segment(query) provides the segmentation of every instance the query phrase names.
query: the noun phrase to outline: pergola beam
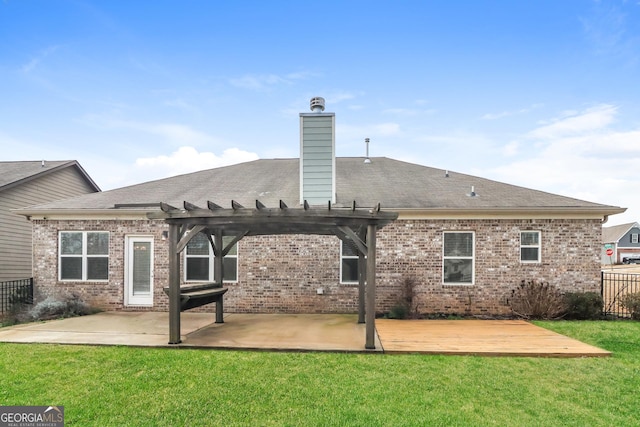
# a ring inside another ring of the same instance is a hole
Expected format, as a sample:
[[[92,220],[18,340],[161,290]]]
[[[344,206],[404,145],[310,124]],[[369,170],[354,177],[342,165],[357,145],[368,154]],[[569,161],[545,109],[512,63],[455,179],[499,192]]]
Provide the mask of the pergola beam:
[[[367,254],[367,246],[365,242],[349,227],[339,226],[338,229],[344,236],[351,240],[358,250],[359,253]]]
[[[190,211],[199,210],[203,208],[201,208],[193,204],[186,201],[184,201],[183,204],[185,210]]]
[[[182,252],[190,240],[196,235],[200,232],[204,230],[206,227],[202,225],[196,225],[188,229],[185,232],[180,234],[177,249],[178,252]]]
[[[224,246],[221,253],[222,257],[226,256],[236,243],[239,241],[248,234],[249,234],[249,230],[245,230],[247,231],[239,233],[225,246]]]

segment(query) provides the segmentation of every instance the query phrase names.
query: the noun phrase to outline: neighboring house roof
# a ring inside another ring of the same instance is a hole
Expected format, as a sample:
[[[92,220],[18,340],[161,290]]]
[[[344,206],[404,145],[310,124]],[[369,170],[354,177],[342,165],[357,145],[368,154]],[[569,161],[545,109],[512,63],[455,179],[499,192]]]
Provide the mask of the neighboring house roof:
[[[442,213],[451,212],[517,212],[521,214],[557,212],[575,215],[581,213],[604,217],[626,210],[622,208],[594,203],[516,186],[468,175],[432,168],[382,157],[372,158],[370,163],[365,163],[362,157],[336,158],[336,206],[349,206],[354,202],[361,207],[373,207],[379,202],[383,209]],[[89,194],[23,209],[19,213],[29,215],[52,213],[112,212],[116,216],[126,210],[150,211],[158,208],[159,201],[179,207],[186,201],[204,207],[211,201],[223,207],[231,207],[231,199],[247,207],[254,207],[257,199],[269,207],[277,207],[281,199],[290,207],[299,206],[299,159],[264,159],[182,175],[98,193]],[[473,186],[475,196],[470,195]]]
[[[624,224],[608,227],[603,227],[602,234],[602,243],[616,243],[629,232],[632,228],[636,227],[640,228],[640,223],[639,225],[638,222]]]
[[[71,160],[64,161],[10,161],[0,162],[0,192],[35,179],[40,178],[48,174],[70,167],[76,168],[83,177],[92,188],[99,192],[101,189],[97,185],[80,165],[77,161]]]

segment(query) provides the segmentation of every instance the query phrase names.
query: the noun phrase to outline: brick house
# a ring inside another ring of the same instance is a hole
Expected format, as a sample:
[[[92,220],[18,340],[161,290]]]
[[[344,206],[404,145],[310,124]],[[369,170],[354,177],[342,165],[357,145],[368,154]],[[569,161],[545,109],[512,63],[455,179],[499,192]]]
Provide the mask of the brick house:
[[[599,291],[602,225],[610,215],[623,212],[622,208],[584,201],[471,176],[382,157],[335,158],[335,116],[312,104],[312,113],[300,113],[301,151],[300,159],[265,159],[212,169],[40,205],[19,211],[33,222],[35,298],[75,292],[90,303],[108,310],[168,310],[168,299],[163,290],[169,279],[168,224],[156,216],[162,203],[188,208],[184,201],[200,206],[295,206],[315,206],[373,208],[380,204],[382,211],[396,212],[399,218],[377,231],[376,312],[386,312],[398,303],[401,279],[411,276],[417,280],[416,296],[419,312],[488,315],[509,314],[506,298],[523,279],[546,280],[566,291]],[[249,235],[238,241],[224,258],[225,310],[232,312],[276,313],[313,313],[356,312],[358,308],[357,253],[335,235]],[[190,240],[180,257],[180,284],[211,282],[214,278],[214,257],[206,236],[200,233]],[[212,305],[197,310],[213,311]]]

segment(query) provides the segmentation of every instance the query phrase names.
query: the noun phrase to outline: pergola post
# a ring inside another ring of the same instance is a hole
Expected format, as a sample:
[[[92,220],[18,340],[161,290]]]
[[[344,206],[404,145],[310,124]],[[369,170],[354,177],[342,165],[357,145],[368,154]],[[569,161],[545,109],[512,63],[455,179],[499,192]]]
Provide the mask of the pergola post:
[[[177,248],[179,240],[179,226],[176,224],[169,224],[169,231],[168,241],[169,249],[169,344],[178,344],[181,342],[180,333],[180,260]]]
[[[366,259],[364,253],[359,252],[358,261],[358,323],[365,323],[365,293],[366,271]]]
[[[224,248],[222,231],[216,228],[214,236],[214,282],[222,287],[224,274],[223,267],[223,259],[224,255],[223,252]],[[216,318],[215,323],[224,323],[223,316],[223,301],[221,297],[216,303]]]
[[[366,338],[365,349],[375,349],[375,312],[376,290],[375,275],[376,277],[376,225],[370,224],[367,228],[367,252],[366,271],[367,275],[366,284],[366,297],[365,320]]]

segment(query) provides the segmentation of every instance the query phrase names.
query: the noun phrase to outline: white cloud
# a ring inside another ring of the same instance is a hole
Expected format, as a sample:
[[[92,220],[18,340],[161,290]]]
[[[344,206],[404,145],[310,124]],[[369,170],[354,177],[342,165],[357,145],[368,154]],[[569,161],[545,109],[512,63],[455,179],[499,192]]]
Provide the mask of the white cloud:
[[[570,116],[557,119],[552,124],[535,129],[524,136],[520,141],[508,144],[504,149],[514,160],[510,163],[482,171],[483,176],[514,184],[595,202],[628,208],[627,213],[611,217],[610,224],[637,221],[640,217],[640,203],[636,189],[640,187],[640,175],[637,171],[640,163],[640,128],[623,131],[615,131],[609,128],[617,113],[617,107],[610,105],[601,105]],[[518,145],[524,140],[529,140],[534,149],[525,150]]]
[[[589,139],[582,145],[582,149],[586,153],[602,157],[617,157],[622,156],[626,157],[627,155],[636,156],[640,155],[640,130],[634,130],[632,131],[614,132],[612,131]],[[578,141],[579,143],[584,141]]]
[[[601,129],[612,123],[617,112],[617,107],[607,104],[603,104],[588,109],[579,113],[569,115],[556,120],[550,124],[535,129],[528,134],[528,137],[538,139],[550,139],[562,137],[570,135],[580,134]]]
[[[183,146],[169,155],[160,155],[155,157],[139,158],[134,162],[137,169],[144,172],[145,180],[154,179],[148,177],[152,176],[157,178],[171,176],[235,164],[258,159],[258,154],[249,152],[236,148],[231,148],[225,149],[221,155],[217,155],[211,152],[198,152],[194,147],[188,146]]]
[[[385,136],[389,136],[396,135],[400,133],[400,128],[399,124],[395,123],[382,123],[373,126],[373,131],[375,135]]]
[[[194,141],[204,142],[211,139],[205,134],[184,125],[166,123],[168,124],[156,124],[140,125],[136,127],[131,127],[133,128],[158,135],[173,141],[190,142],[196,142]]]
[[[512,141],[503,147],[503,154],[508,157],[510,157],[514,156],[518,153],[520,145],[518,141]]]

